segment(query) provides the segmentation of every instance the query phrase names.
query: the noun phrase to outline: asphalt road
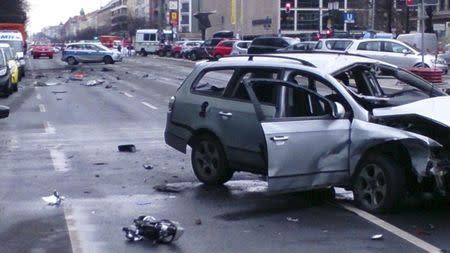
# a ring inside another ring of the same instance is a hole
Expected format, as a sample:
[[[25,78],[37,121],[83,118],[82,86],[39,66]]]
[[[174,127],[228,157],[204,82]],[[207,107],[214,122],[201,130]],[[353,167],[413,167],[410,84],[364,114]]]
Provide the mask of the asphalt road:
[[[347,252],[423,252],[421,239],[440,249],[450,249],[448,237],[450,233],[449,205],[444,202],[409,201],[398,213],[378,217],[413,237],[399,237],[399,231],[388,227],[388,231],[375,224],[380,222],[369,217],[363,218],[343,208],[341,204],[352,204],[339,201],[320,201],[306,193],[271,195],[265,192],[266,184],[259,176],[238,172],[233,179],[223,187],[209,188],[198,183],[192,172],[189,156],[180,153],[165,145],[163,135],[168,99],[191,70],[194,63],[149,56],[145,58],[133,58],[114,65],[93,64],[78,66],[73,70],[56,57],[52,60],[46,59],[30,60],[27,76],[21,84],[19,92],[0,102],[11,107],[10,118],[0,120],[0,242],[0,252],[60,253],[137,252]],[[145,241],[130,243],[126,241],[121,228],[130,224],[140,214],[179,221],[186,230],[180,240],[170,245],[160,245]],[[41,197],[50,195],[56,188],[65,198],[61,207],[47,206]],[[179,193],[167,193],[155,191],[153,186],[165,184],[181,189]],[[119,144],[135,144],[137,153],[121,153],[116,150]],[[74,70],[81,71],[86,75],[83,81],[67,81]],[[92,87],[83,85],[90,80],[104,80],[104,84]],[[58,84],[54,86],[35,87],[36,81]],[[383,234],[383,240],[370,240],[374,234]],[[148,171],[142,167],[147,163],[154,168]]]

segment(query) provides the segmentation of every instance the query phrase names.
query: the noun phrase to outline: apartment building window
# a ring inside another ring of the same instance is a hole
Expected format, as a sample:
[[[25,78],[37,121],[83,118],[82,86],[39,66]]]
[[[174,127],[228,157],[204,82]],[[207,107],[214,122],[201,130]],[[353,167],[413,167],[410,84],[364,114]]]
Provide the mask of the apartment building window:
[[[297,0],[297,8],[319,8],[319,1],[317,0]]]
[[[189,12],[189,3],[182,3],[181,6],[181,12]]]
[[[294,30],[294,17],[295,13],[296,12],[292,11],[289,13],[287,13],[283,10],[281,10],[280,13],[280,18],[281,16],[280,23],[280,28],[283,30]]]
[[[189,25],[189,15],[181,15],[181,24],[184,25]]]
[[[297,14],[297,30],[319,30],[319,23],[320,15],[319,11],[298,11]]]

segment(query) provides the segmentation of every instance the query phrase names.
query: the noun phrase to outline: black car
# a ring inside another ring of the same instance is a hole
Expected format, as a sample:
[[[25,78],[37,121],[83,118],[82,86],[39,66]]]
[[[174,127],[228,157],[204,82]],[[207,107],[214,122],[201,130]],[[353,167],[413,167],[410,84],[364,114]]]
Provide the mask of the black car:
[[[9,67],[4,49],[0,48],[0,96],[5,97],[7,97],[12,93],[13,89],[11,79],[11,70]]]
[[[188,56],[188,58],[194,61],[202,59],[207,59],[212,58],[212,54],[214,49],[223,39],[224,38],[213,38],[211,39],[205,40],[203,44],[198,47],[194,47]]]
[[[258,54],[271,53],[275,52],[279,49],[285,48],[291,45],[298,43],[299,41],[295,39],[287,37],[258,37],[253,40],[248,50],[248,54]]]
[[[158,51],[157,49],[155,53],[156,54],[161,57],[166,56],[171,56],[172,45],[168,44],[160,44],[159,49],[158,47]]]

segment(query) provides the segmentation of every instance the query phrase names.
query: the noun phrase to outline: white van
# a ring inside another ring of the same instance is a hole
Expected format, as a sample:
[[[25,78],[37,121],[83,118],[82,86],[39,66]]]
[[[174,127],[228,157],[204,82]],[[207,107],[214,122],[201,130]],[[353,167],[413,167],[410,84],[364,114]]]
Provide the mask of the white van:
[[[172,31],[168,30],[163,30],[164,37],[160,36],[160,34],[157,29],[144,29],[142,30],[137,30],[136,35],[136,37],[134,45],[135,50],[145,56],[149,53],[155,53],[159,48],[160,42],[172,34]]]
[[[413,33],[409,34],[402,34],[398,35],[397,40],[407,44],[412,47],[421,52],[422,46],[422,40],[421,33]],[[433,33],[424,33],[424,48],[425,54],[436,54],[438,45],[437,38],[435,34]]]
[[[10,45],[20,63],[19,69],[19,73],[22,77],[25,76],[25,66],[26,64],[24,54],[24,44],[22,35],[19,31],[11,30],[0,30],[0,43],[5,43]]]

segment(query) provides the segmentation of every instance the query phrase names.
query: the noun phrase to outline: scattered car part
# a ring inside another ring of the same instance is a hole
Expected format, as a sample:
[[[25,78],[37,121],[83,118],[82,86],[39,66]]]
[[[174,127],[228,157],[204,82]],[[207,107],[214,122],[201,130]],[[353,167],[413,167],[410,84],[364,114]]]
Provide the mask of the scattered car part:
[[[125,233],[125,237],[131,242],[139,241],[145,238],[154,242],[155,243],[170,243],[177,240],[181,237],[184,232],[184,227],[183,229],[178,223],[170,220],[165,219],[157,221],[154,217],[150,216],[140,216],[132,222],[135,223],[129,227],[123,227],[122,229]]]
[[[129,152],[133,153],[136,152],[136,148],[135,145],[131,144],[127,144],[125,145],[119,145],[118,147],[118,151],[121,152]]]
[[[42,197],[43,200],[49,205],[55,206],[59,206],[61,203],[65,198],[64,196],[60,196],[60,194],[55,190],[52,195],[46,197]]]
[[[143,168],[147,170],[152,170],[154,167],[152,165],[148,164],[143,164]]]
[[[372,236],[371,239],[372,240],[383,240],[384,239],[383,234],[376,234]]]
[[[174,193],[178,193],[182,191],[182,189],[178,188],[179,187],[171,186],[166,184],[164,185],[157,185],[152,188],[159,192]]]

